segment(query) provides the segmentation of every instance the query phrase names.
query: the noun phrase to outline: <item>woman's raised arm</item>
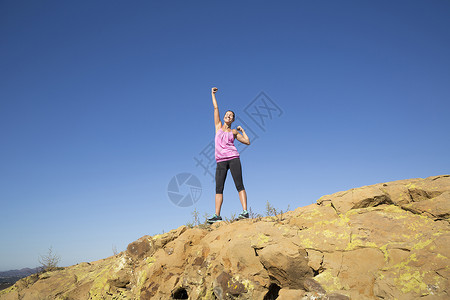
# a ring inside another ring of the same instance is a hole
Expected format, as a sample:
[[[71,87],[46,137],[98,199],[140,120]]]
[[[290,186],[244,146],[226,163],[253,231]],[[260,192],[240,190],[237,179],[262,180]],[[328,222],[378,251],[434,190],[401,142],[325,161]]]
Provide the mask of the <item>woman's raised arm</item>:
[[[220,116],[217,101],[215,95],[218,89],[215,87],[214,86],[211,90],[212,96],[212,100],[214,108],[214,120],[216,131],[221,127],[222,127],[222,124],[220,120]]]

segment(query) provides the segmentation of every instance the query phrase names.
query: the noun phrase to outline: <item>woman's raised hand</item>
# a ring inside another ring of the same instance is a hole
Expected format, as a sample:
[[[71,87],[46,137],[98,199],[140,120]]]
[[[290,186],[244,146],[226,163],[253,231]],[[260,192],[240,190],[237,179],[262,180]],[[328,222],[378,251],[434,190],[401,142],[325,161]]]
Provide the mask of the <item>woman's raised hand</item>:
[[[214,95],[218,90],[218,88],[214,87],[211,89],[211,91]]]
[[[241,126],[237,126],[236,130],[237,129],[239,131],[243,132],[243,128]]]

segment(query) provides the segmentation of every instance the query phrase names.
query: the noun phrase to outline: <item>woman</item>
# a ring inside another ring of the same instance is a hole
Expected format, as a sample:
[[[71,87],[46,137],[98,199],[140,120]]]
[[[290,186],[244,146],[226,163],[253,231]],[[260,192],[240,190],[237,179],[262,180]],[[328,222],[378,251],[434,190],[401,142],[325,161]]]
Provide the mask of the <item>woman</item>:
[[[243,128],[239,126],[235,129],[231,129],[231,125],[235,119],[235,115],[233,111],[227,111],[224,116],[223,121],[223,125],[220,119],[219,111],[217,101],[215,95],[218,89],[214,87],[212,90],[212,98],[214,109],[214,120],[216,133],[215,136],[215,158],[217,163],[215,179],[216,183],[215,208],[215,213],[212,218],[210,218],[206,221],[211,224],[222,220],[220,213],[223,200],[223,193],[224,185],[228,170],[230,169],[243,208],[243,212],[239,216],[240,219],[248,218],[249,216],[247,209],[247,195],[243,184],[242,175],[242,171],[239,154],[234,144],[234,140],[235,138],[243,144],[250,145],[250,141]]]

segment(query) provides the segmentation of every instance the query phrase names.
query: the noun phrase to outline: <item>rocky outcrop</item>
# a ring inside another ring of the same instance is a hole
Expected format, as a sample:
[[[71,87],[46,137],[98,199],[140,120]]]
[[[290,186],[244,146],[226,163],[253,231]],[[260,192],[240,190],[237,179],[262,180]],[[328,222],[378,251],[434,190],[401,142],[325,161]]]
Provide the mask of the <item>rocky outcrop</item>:
[[[413,299],[421,297],[428,299],[448,299],[450,295],[449,277],[450,237],[450,176],[445,175],[421,179],[403,180],[358,188],[321,197],[316,203],[278,216],[244,220],[190,228],[184,226],[161,235],[143,237],[129,245],[127,250],[115,256],[91,263],[85,263],[25,278],[0,293],[0,299],[233,299]]]

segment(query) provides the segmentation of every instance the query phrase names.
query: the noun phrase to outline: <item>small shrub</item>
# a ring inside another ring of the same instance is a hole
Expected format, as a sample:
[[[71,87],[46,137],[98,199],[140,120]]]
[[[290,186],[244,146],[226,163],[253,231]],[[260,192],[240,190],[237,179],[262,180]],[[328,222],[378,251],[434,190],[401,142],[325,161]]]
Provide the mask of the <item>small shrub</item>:
[[[210,215],[209,214],[205,212],[203,216],[204,218],[204,223],[202,224],[207,224],[207,221],[209,217],[210,219]]]
[[[251,219],[255,219],[260,220],[263,216],[260,214],[256,214],[258,213],[253,212],[251,207],[249,207],[248,211],[250,220]]]
[[[232,223],[232,222],[236,221],[236,213],[232,213],[230,218],[225,217],[224,215],[223,220],[223,221],[227,223],[228,224]]]
[[[114,245],[112,245],[113,256],[114,255],[115,256],[119,253],[116,246]]]
[[[287,208],[283,213],[283,209],[279,211],[270,204],[269,201],[267,201],[266,206],[266,216],[270,216],[274,217],[277,222],[280,222],[284,220],[283,215],[285,213],[290,210],[290,206],[289,204]]]
[[[191,213],[193,218],[191,222],[187,222],[185,225],[190,228],[192,228],[201,224],[200,221],[199,217],[199,213],[196,208],[193,209],[195,210]]]
[[[196,226],[200,224],[199,213],[195,207],[194,210],[192,213],[193,218],[193,222],[194,226]]]
[[[60,256],[53,252],[52,245],[48,250],[47,254],[40,256],[38,260],[39,260],[40,266],[39,268],[40,272],[43,272],[51,270],[56,269],[60,261]]]
[[[189,228],[193,228],[194,227],[194,223],[192,222],[186,222],[185,226]]]

